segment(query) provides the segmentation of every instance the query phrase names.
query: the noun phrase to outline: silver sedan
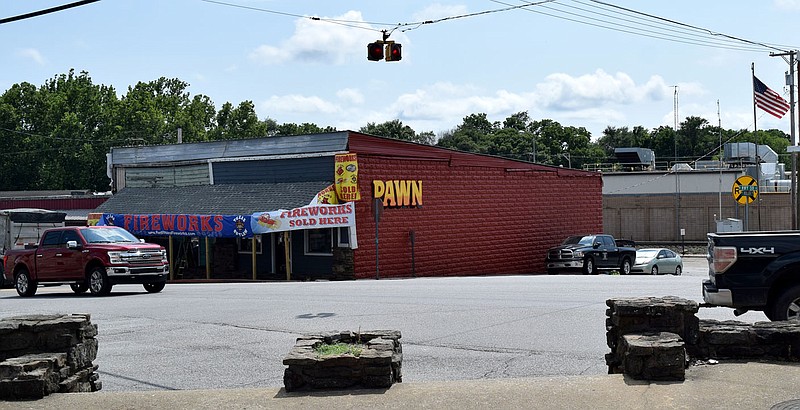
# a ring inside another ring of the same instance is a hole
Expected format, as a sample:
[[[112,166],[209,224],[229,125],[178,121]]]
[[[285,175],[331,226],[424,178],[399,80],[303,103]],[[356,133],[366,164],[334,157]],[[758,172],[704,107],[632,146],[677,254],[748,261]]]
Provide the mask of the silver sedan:
[[[654,275],[670,273],[676,275],[681,275],[683,267],[682,259],[680,255],[668,249],[662,248],[653,248],[651,249],[640,249],[636,251],[636,258],[630,273],[648,273]]]

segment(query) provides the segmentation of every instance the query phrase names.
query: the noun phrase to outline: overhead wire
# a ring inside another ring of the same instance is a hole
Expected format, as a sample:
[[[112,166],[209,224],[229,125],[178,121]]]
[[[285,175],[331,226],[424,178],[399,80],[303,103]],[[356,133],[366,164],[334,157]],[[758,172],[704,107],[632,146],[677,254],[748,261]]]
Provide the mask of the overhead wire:
[[[766,48],[770,48],[775,50],[784,51],[766,43],[756,42],[718,32],[715,32],[709,29],[699,27],[688,24],[642,12],[623,7],[598,0],[588,0],[594,3],[600,4],[644,16],[669,23],[694,29],[704,31],[713,36],[718,36],[741,42],[748,43],[761,46]]]
[[[8,23],[25,19],[30,18],[61,11],[72,8],[77,7],[96,2],[101,0],[82,0],[71,3],[46,9],[15,16],[0,19],[0,24]]]
[[[544,0],[532,2],[519,0],[521,4],[514,4],[498,0],[489,0],[506,7],[456,15],[423,21],[400,23],[390,23],[315,17],[244,5],[217,0],[200,0],[204,2],[291,17],[302,18],[384,33],[399,30],[403,32],[417,29],[423,26],[453,20],[516,10],[522,10],[564,20],[634,35],[666,41],[713,48],[750,52],[783,51],[796,47],[754,41],[652,14],[639,11],[599,0]],[[369,26],[391,27],[391,29],[377,29]]]
[[[597,12],[598,15],[627,22],[634,25],[621,24],[623,27],[640,30],[645,33],[651,33],[660,36],[662,35],[673,36],[666,39],[675,38],[674,35],[681,39],[692,41],[706,41],[710,45],[715,45],[748,51],[763,51],[761,47],[747,47],[740,45],[747,40],[733,40],[727,37],[720,39],[712,38],[708,38],[707,30],[696,28],[680,23],[672,23],[672,20],[659,18],[654,16],[655,20],[650,21],[641,18],[641,16],[625,14],[615,9],[605,9],[597,5],[577,0],[572,2],[591,7],[596,8],[605,12],[611,12],[625,17],[619,17],[609,14]],[[594,11],[587,9],[562,3],[566,7],[591,13]],[[635,26],[649,27],[650,29],[643,28],[641,29]],[[614,23],[608,21],[602,20],[607,23]],[[678,24],[677,28],[674,24]]]
[[[588,0],[592,5],[585,1],[576,0],[572,1],[560,1],[534,8],[523,7],[522,10],[578,23],[630,34],[662,40],[707,47],[755,52],[763,52],[769,50],[783,50],[778,46],[749,40],[717,32],[704,28],[618,6],[597,0]],[[600,12],[568,4],[577,3],[586,7],[594,7],[604,12]],[[495,3],[506,5],[511,4],[498,0],[490,0]]]

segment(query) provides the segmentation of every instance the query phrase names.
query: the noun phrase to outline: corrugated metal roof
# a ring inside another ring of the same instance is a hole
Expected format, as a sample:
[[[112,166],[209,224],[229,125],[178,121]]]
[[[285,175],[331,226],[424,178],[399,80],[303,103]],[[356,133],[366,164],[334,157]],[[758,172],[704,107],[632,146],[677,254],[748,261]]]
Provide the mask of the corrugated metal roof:
[[[324,188],[330,185],[333,181],[318,181],[312,182],[249,184],[200,185],[196,186],[155,188],[137,188],[129,187],[120,191],[93,211],[100,213],[149,214],[247,215],[256,212],[289,209],[309,204],[316,194]]]
[[[132,147],[112,147],[111,152],[112,165],[129,165],[170,162],[197,161],[212,159],[282,155],[292,155],[344,151],[347,150],[348,132],[343,131],[330,133],[289,136],[280,136],[264,138],[164,145]]]

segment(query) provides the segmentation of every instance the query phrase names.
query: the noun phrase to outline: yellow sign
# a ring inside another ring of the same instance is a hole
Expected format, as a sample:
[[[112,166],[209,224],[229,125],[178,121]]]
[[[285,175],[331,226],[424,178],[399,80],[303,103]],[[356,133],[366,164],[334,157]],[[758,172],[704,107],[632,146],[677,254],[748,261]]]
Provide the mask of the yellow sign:
[[[335,189],[334,184],[332,184],[320,191],[315,197],[311,204],[337,204],[339,203],[337,195]]]
[[[734,200],[741,204],[748,204],[754,201],[758,196],[758,185],[756,180],[750,176],[745,175],[738,178],[734,183],[732,187],[732,193]]]
[[[335,187],[338,198],[343,202],[360,201],[360,193],[358,189],[358,167],[357,156],[354,152],[349,154],[337,154],[335,157]]]
[[[422,180],[389,180],[385,181],[377,180],[373,180],[373,197],[377,199],[381,199],[384,207],[420,207],[423,205],[422,198]]]

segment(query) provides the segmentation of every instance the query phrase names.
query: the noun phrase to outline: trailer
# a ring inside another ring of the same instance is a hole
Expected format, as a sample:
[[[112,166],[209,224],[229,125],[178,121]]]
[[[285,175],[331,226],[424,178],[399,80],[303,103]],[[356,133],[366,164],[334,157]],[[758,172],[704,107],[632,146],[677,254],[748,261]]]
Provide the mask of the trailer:
[[[18,208],[12,209],[0,210],[0,255],[5,255],[7,250],[14,249],[20,249],[38,244],[40,238],[43,231],[50,228],[65,226],[66,213],[62,212],[42,209],[30,208]],[[10,286],[11,284],[6,282],[2,273],[3,265],[0,265],[0,286]]]

